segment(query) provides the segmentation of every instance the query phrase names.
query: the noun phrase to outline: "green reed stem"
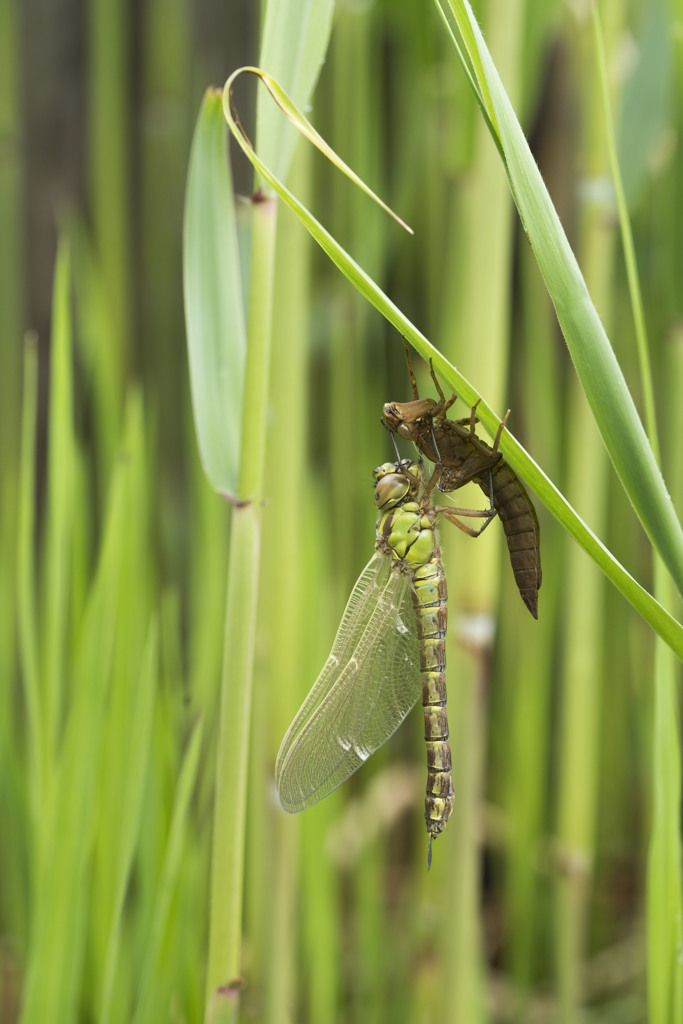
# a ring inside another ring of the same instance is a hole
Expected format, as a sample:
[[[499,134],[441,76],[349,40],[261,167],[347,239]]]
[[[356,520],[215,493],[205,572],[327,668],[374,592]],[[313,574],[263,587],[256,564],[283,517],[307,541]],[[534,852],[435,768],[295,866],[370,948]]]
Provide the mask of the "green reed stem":
[[[207,1020],[223,1019],[223,1012],[236,1013],[235,987],[240,974],[246,819],[247,777],[260,552],[267,388],[271,338],[273,263],[276,222],[276,204],[271,200],[252,204],[252,252],[242,455],[239,493],[242,502],[233,509],[227,591],[224,658],[221,688],[210,906],[211,910],[207,983]]]
[[[657,637],[655,641],[654,677],[654,714],[652,752],[654,810],[648,860],[648,987],[649,1019],[654,1024],[680,1020],[683,1013],[683,971],[680,960],[680,951],[683,938],[680,822],[681,768],[680,739],[677,725],[679,714],[674,653]],[[634,321],[645,409],[646,430],[655,459],[660,459],[650,352],[630,220],[617,155],[607,81],[607,74],[599,9],[593,6],[593,23],[595,48],[599,69],[610,161],[615,188],[629,292]],[[673,587],[658,554],[654,552],[654,595],[664,607],[673,607]]]
[[[679,709],[676,682],[676,662],[672,651],[658,636],[655,640],[654,675],[655,680],[652,754],[654,810],[648,860],[647,908],[648,916],[648,999],[650,1024],[664,1024],[680,1020],[683,1015],[683,971],[679,954],[683,940],[681,852],[680,828],[681,768],[680,738],[678,729]],[[650,351],[630,220],[617,155],[607,81],[607,73],[599,8],[593,6],[593,22],[595,48],[599,69],[610,161],[615,188],[629,292],[634,321],[645,409],[646,429],[653,453],[659,463],[660,457]],[[673,586],[658,553],[654,552],[654,594],[664,607],[673,607]]]
[[[103,276],[107,313],[112,324],[116,347],[122,366],[131,342],[132,310],[130,220],[131,205],[128,97],[131,78],[127,42],[129,35],[128,8],[114,0],[89,0],[88,9],[89,40],[91,55],[88,65],[90,80],[88,84],[90,157],[94,228],[98,255]]]
[[[36,338],[30,334],[25,340],[24,361],[24,379],[21,430],[21,450],[18,500],[17,617],[20,659],[27,713],[28,755],[28,773],[32,821],[38,822],[43,802],[45,749],[43,741],[35,570],[35,470],[38,380],[38,360]]]

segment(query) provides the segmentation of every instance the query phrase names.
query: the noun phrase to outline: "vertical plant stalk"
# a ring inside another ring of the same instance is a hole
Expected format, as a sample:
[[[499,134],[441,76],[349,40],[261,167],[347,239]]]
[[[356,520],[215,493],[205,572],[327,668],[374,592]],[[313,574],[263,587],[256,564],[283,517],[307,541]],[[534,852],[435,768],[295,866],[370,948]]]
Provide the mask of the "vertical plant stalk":
[[[297,874],[300,822],[282,813],[271,814],[272,758],[300,700],[300,681],[308,675],[307,597],[320,594],[309,584],[311,561],[305,557],[307,509],[303,508],[308,450],[309,375],[307,371],[311,285],[310,240],[287,210],[279,213],[274,298],[279,336],[289,341],[273,346],[266,463],[267,503],[264,507],[262,569],[263,592],[259,604],[260,649],[270,670],[257,674],[256,687],[274,682],[267,695],[268,707],[252,727],[251,777],[260,790],[249,803],[250,869],[244,919],[253,963],[260,965],[254,980],[265,988],[265,1019],[272,1023],[288,1021],[297,999],[297,960],[302,922],[297,909],[301,895],[291,881]],[[310,194],[310,150],[300,145],[296,152],[289,179],[297,190]]]
[[[35,520],[35,467],[37,416],[38,354],[35,335],[29,335],[25,341],[18,512],[17,603],[17,620],[21,669],[25,695],[29,744],[29,773],[32,820],[38,823],[43,803],[43,790],[45,750],[43,742],[38,645],[37,607],[36,603],[34,538]]]
[[[653,817],[648,859],[647,904],[648,932],[647,942],[649,1019],[652,1024],[664,1024],[681,1019],[683,1012],[683,971],[680,954],[683,938],[680,822],[681,770],[680,739],[677,725],[679,713],[676,685],[676,665],[672,651],[655,636],[654,675],[655,679],[653,737]],[[661,460],[657,428],[649,346],[630,221],[617,156],[607,82],[602,29],[599,10],[593,5],[593,24],[596,54],[599,68],[609,153],[616,194],[621,234],[636,335],[648,438],[657,463]],[[656,550],[654,556],[654,595],[666,609],[673,606],[673,584]]]
[[[599,751],[605,671],[605,597],[602,577],[574,544],[567,546],[565,569],[566,596],[563,607],[566,637],[562,658],[562,684],[558,720],[558,794],[554,827],[557,845],[557,869],[553,886],[555,922],[554,941],[560,1020],[568,1022],[579,1017],[584,999],[584,974],[588,950],[598,797],[600,792]],[[567,470],[568,488],[598,535],[607,530],[607,459],[577,380],[573,377],[569,383],[567,419],[573,425],[567,443]],[[608,329],[612,322],[615,234],[603,203],[586,197],[579,208],[581,261],[586,283]],[[581,107],[587,111],[578,141],[581,153],[580,176],[586,180],[600,179],[610,175],[602,112],[594,98],[600,87],[590,35],[590,25],[580,20],[572,37],[577,57],[573,72],[581,83]],[[619,38],[620,16],[614,4],[604,3],[610,25],[610,39]]]
[[[62,239],[58,248],[53,287],[51,357],[48,434],[48,478],[44,580],[44,659],[41,667],[45,686],[42,725],[44,730],[45,758],[43,765],[47,773],[42,781],[45,791],[49,792],[52,779],[51,769],[56,760],[66,694],[66,672],[68,621],[72,581],[70,574],[74,520],[75,456],[73,426],[72,333],[70,303],[71,273],[70,246]]]
[[[479,910],[480,874],[480,835],[485,755],[485,695],[489,671],[487,652],[483,647],[466,650],[459,644],[456,657],[450,657],[451,667],[450,678],[460,678],[461,682],[452,704],[457,705],[454,775],[458,782],[456,797],[457,827],[448,838],[452,846],[449,856],[446,885],[448,905],[453,908],[446,925],[446,948],[449,952],[443,966],[448,980],[444,999],[447,1019],[455,1021],[481,1021],[483,944]],[[460,964],[466,964],[470,971],[461,969]]]
[[[210,905],[211,909],[207,985],[207,1020],[230,1019],[236,1015],[240,972],[247,784],[261,529],[266,410],[271,338],[276,205],[273,199],[254,203],[247,356],[239,495],[241,500],[232,513],[223,668],[221,687]]]
[[[648,854],[647,894],[648,1019],[653,1024],[667,1024],[680,1020],[683,1012],[683,968],[680,955],[683,942],[680,822],[681,782],[681,763],[678,721],[680,712],[676,679],[676,665],[672,651],[656,636],[655,641],[654,673],[655,679],[652,751],[653,816]],[[655,555],[655,592],[663,598],[673,599],[673,588],[662,562]]]
[[[98,259],[102,268],[108,315],[114,325],[114,335],[122,364],[129,349],[132,317],[131,304],[130,184],[128,140],[130,136],[127,112],[128,84],[130,80],[129,55],[127,49],[130,27],[128,21],[127,7],[114,0],[91,0],[88,6],[89,42],[92,58],[89,64],[89,102],[91,181]]]
[[[683,594],[683,532],[628,387],[577,264],[518,121],[508,99],[467,0],[447,0],[477,76],[476,84],[466,63],[465,67],[475,90],[476,99],[493,130],[494,142],[499,146],[524,228],[536,255],[578,375],[618,475],[648,536],[666,563],[679,591]],[[444,0],[436,0],[449,29],[450,23]],[[454,44],[458,46],[453,28]]]
[[[3,140],[3,156],[0,165],[0,275],[0,345],[2,353],[2,374],[0,378],[0,469],[7,470],[15,465],[17,454],[15,447],[15,431],[20,415],[19,401],[21,392],[18,386],[21,374],[21,348],[16,342],[21,337],[25,289],[23,220],[25,177],[20,139],[23,131],[22,120],[21,79],[22,49],[19,44],[21,3],[17,0],[0,4],[0,136]]]
[[[454,774],[456,821],[451,825],[454,854],[453,872],[458,880],[451,888],[453,900],[449,908],[447,959],[449,1017],[454,1020],[476,1020],[482,1003],[485,972],[479,901],[482,867],[481,805],[486,786],[487,758],[486,696],[489,688],[501,577],[503,529],[481,543],[445,543],[445,561],[450,595],[459,614],[453,637],[464,649],[455,655],[453,640],[449,652],[448,692],[459,689],[456,761],[460,768]],[[453,225],[449,233],[450,287],[445,289],[440,321],[443,353],[470,379],[481,385],[494,408],[505,409],[510,357],[510,295],[513,207],[506,181],[484,124],[478,121],[473,134],[473,158],[458,190],[462,199],[454,205]],[[526,3],[517,3],[513,12],[496,0],[486,7],[487,36],[516,93],[519,89]],[[454,415],[467,416],[466,407]]]

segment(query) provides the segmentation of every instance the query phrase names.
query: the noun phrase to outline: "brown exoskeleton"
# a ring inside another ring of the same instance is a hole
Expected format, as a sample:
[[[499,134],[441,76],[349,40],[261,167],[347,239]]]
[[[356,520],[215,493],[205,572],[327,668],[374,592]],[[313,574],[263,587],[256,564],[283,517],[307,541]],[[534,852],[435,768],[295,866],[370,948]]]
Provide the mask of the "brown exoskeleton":
[[[458,397],[454,393],[446,400],[430,361],[431,374],[440,401],[420,397],[407,346],[404,342],[414,401],[403,403],[390,402],[384,405],[384,419],[391,430],[414,443],[422,455],[434,463],[437,487],[443,492],[451,492],[472,481],[478,484],[491,501],[491,518],[497,511],[505,530],[514,576],[522,598],[534,618],[538,618],[538,591],[542,579],[539,542],[539,525],[533,505],[518,477],[503,459],[498,446],[507,415],[501,423],[492,448],[476,435],[476,404],[471,410],[470,417],[450,421],[446,414]],[[480,531],[470,530],[459,524],[475,537]]]

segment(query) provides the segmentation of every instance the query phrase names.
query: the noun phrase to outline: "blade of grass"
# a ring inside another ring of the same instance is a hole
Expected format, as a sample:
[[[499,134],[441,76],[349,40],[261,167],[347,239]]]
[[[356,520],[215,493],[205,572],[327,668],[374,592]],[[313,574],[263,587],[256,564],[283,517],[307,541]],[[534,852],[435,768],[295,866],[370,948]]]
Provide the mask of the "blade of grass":
[[[585,998],[584,977],[589,950],[593,882],[596,854],[596,833],[600,793],[599,755],[605,682],[605,646],[606,626],[604,580],[575,545],[567,545],[564,578],[564,614],[566,639],[563,644],[560,707],[558,719],[558,797],[554,823],[558,867],[554,879],[555,938],[554,949],[561,1020],[571,1021],[581,1014]],[[568,488],[602,533],[608,529],[608,460],[578,380],[573,376],[569,382],[567,421],[572,424],[567,441]],[[608,326],[613,323],[615,244],[615,232],[603,202],[585,201],[581,204],[578,237],[586,281]],[[580,180],[602,179],[610,172],[600,107],[593,100],[600,87],[588,25],[581,23],[574,28],[584,117],[578,139]],[[610,39],[617,39],[622,24],[612,3]]]
[[[223,111],[229,126],[240,146],[264,179],[284,198],[288,196],[294,199],[281,183],[278,175],[274,173],[264,159],[258,158],[241,124],[233,103],[232,88],[238,77],[244,74],[254,74],[262,81],[278,107],[291,123],[334,164],[348,176],[356,185],[370,196],[383,209],[408,231],[412,233],[411,229],[355,174],[324,140],[273,76],[259,68],[246,66],[236,70],[226,82],[223,91]],[[292,207],[300,218],[301,211]]]
[[[140,970],[140,996],[132,1024],[145,1024],[149,1021],[165,1019],[169,1013],[168,994],[163,986],[159,985],[160,970],[164,953],[164,942],[175,891],[182,873],[183,853],[190,829],[189,814],[190,802],[196,780],[201,752],[202,722],[197,721],[190,736],[179,774],[171,821],[162,868],[159,880],[150,934],[145,945],[145,955]]]
[[[447,973],[448,1016],[454,1020],[481,1020],[486,984],[485,960],[480,901],[476,895],[483,889],[483,863],[481,826],[482,796],[487,790],[489,721],[487,702],[500,604],[501,572],[509,572],[508,552],[503,553],[503,530],[497,530],[481,544],[463,544],[453,536],[442,536],[450,603],[458,612],[448,651],[450,681],[457,679],[457,697],[449,687],[456,764],[453,776],[457,813],[447,836],[456,862],[449,867],[457,882],[446,887],[450,898],[444,924],[444,969]],[[511,302],[513,209],[507,185],[484,125],[478,119],[473,128],[472,158],[458,192],[448,233],[449,265],[441,322],[444,351],[474,380],[485,380],[490,401],[501,407],[507,390],[512,325]],[[514,81],[521,85],[521,63],[526,4],[516,4],[513,12],[496,0],[486,7],[487,38]],[[531,633],[531,622],[520,626]]]
[[[608,83],[608,76],[601,20],[598,8],[594,3],[592,10],[592,20],[595,52],[598,69],[607,146],[619,218],[622,246],[634,321],[642,392],[645,411],[645,425],[654,456],[659,463],[660,454],[656,420],[654,391],[642,297],[638,276],[633,237],[621,172],[617,156],[617,149]]]
[[[670,650],[657,639],[655,646],[655,708],[652,745],[653,793],[653,812],[647,874],[647,910],[648,1020],[653,1024],[665,1024],[680,1020],[683,1010],[683,969],[681,965],[681,950],[683,942],[680,821],[681,791],[681,768],[680,741],[678,724],[680,715],[675,661]],[[657,591],[665,593],[671,586],[662,565],[655,567]]]
[[[555,749],[555,728],[550,728],[563,623],[559,605],[565,586],[560,538],[565,535],[540,510],[543,573],[542,602],[542,628],[538,629],[519,600],[516,585],[506,567],[501,596],[503,607],[494,658],[494,679],[491,699],[494,731],[489,740],[493,761],[494,795],[499,792],[509,835],[504,873],[505,889],[503,914],[513,940],[506,950],[505,961],[513,980],[514,1020],[523,1021],[530,1016],[536,978],[547,972],[553,926],[548,911],[543,881],[538,876],[538,851],[549,830],[548,809],[554,806],[555,778],[549,770],[550,752]],[[545,341],[554,328],[554,319],[531,252],[523,247],[519,262],[520,301],[518,310],[522,320],[515,325],[513,382],[522,379],[539,398],[525,415],[533,417],[534,437],[541,457],[550,465],[560,466],[560,429],[569,421],[546,386],[547,380],[561,378],[557,363],[558,350]],[[534,635],[520,633],[530,627]],[[515,399],[513,416],[519,406]]]
[[[69,233],[73,252],[75,305],[75,329],[78,357],[82,361],[93,391],[94,433],[102,501],[106,500],[106,491],[119,447],[122,428],[121,417],[124,404],[124,382],[115,324],[108,314],[109,305],[102,273],[98,264],[84,224],[77,220],[71,224]]]
[[[486,381],[488,399],[497,407],[503,407],[508,389],[508,372],[511,362],[511,302],[513,209],[506,181],[495,153],[491,148],[485,127],[478,118],[473,127],[472,159],[458,191],[448,237],[449,287],[445,289],[444,307],[440,320],[443,353],[472,380]],[[495,615],[500,589],[503,531],[489,531],[492,535],[481,545],[455,545],[458,554],[446,543],[445,550],[447,579],[455,581],[448,591],[455,597],[458,610]],[[507,71],[515,92],[521,91],[522,57],[526,5],[522,2],[509,12],[496,0],[486,8],[487,38]],[[448,209],[448,199],[444,196],[443,206]],[[487,642],[493,643],[493,632]]]
[[[681,771],[680,741],[678,729],[679,712],[676,682],[676,667],[671,651],[656,637],[654,666],[653,779],[653,818],[648,860],[647,903],[648,927],[648,992],[649,1018],[652,1024],[661,1024],[680,1019],[683,1014],[683,974],[680,961],[680,952],[683,939],[680,823]],[[598,7],[593,5],[593,21],[594,45],[599,73],[610,161],[615,188],[630,297],[634,321],[649,440],[658,462],[660,457],[649,343],[629,215],[617,153],[609,93],[602,26]],[[673,602],[671,582],[656,552],[654,558],[655,595],[670,608]]]
[[[444,994],[448,1020],[483,1022],[482,1004],[483,990],[481,974],[484,956],[479,895],[481,884],[480,839],[475,825],[476,839],[471,834],[473,823],[480,821],[483,780],[485,776],[486,742],[485,712],[486,706],[484,698],[488,657],[483,649],[465,650],[463,645],[449,644],[449,674],[462,682],[454,695],[451,688],[449,717],[452,722],[453,775],[457,780],[457,826],[447,837],[451,850],[435,851],[435,856],[450,858],[445,881],[446,902],[450,908],[457,908],[457,913],[449,913],[443,925],[447,954],[444,961],[444,971],[448,980]],[[459,971],[453,968],[458,959],[468,965],[470,971]]]
[[[246,342],[239,257],[231,180],[219,94],[209,90],[204,97],[192,146],[186,198],[183,255],[183,269],[186,327],[195,429],[204,470],[213,488],[227,497],[235,497],[238,492]]]
[[[260,51],[260,61],[278,81],[286,82],[290,93],[300,105],[305,106],[312,94],[321,69],[332,26],[333,0],[317,0],[313,3],[300,4],[300,0],[268,0]],[[260,93],[257,99],[257,136],[259,149],[267,154],[267,163],[276,168],[277,177],[287,180],[295,145],[299,139]]]
[[[132,80],[128,44],[131,27],[129,9],[115,0],[89,0],[87,21],[91,59],[87,63],[89,78],[86,94],[90,105],[88,131],[95,242],[103,278],[108,314],[121,366],[125,367],[132,336],[132,294],[131,202],[130,159],[129,87]]]
[[[683,593],[683,533],[629,390],[548,193],[467,0],[452,0],[447,11],[444,0],[435,0],[445,22],[450,27],[449,11],[453,17],[477,76],[477,99],[487,107],[494,136],[501,146],[505,168],[522,222],[537,259],[578,375],[615,468],[645,530],[667,566],[679,590]],[[461,60],[463,51],[456,47]]]
[[[107,523],[97,572],[88,600],[73,669],[72,699],[65,727],[64,739],[44,813],[43,838],[33,904],[33,935],[25,981],[22,1022],[53,1019],[70,1020],[75,1018],[86,946],[87,870],[93,832],[100,758],[100,742],[115,639],[120,586],[122,545],[125,528],[126,465],[122,461],[117,468],[107,514]]]
[[[241,948],[246,796],[261,530],[265,432],[272,321],[273,263],[276,232],[276,207],[272,199],[264,201],[258,194],[252,204],[251,265],[248,318],[248,357],[244,379],[243,425],[239,455],[238,503],[233,513],[219,729],[212,865],[210,934],[206,990],[207,1016],[213,1020],[231,1018],[239,1012],[236,992],[241,965]],[[329,27],[322,4],[314,11],[304,10],[310,30],[305,32],[305,53],[293,64],[288,40],[293,14],[292,8],[279,1],[267,8],[263,34],[275,63],[280,54],[294,79],[300,74],[299,88],[312,88],[326,44]],[[196,282],[189,300],[201,302],[202,280]],[[186,277],[197,254],[186,253]],[[225,444],[225,438],[221,435],[211,438],[213,444]],[[209,216],[216,217],[210,203],[203,204]],[[207,362],[215,370],[217,352]],[[278,18],[284,17],[288,25],[278,28]],[[272,157],[278,161],[284,157],[279,149]]]
[[[44,584],[44,661],[42,667],[45,689],[44,696],[45,766],[48,770],[55,759],[65,694],[65,677],[70,581],[69,564],[72,540],[74,451],[72,377],[72,330],[70,308],[71,273],[69,245],[62,239],[58,249],[54,280],[48,439],[48,484]]]
[[[147,765],[151,744],[151,736],[158,669],[158,631],[154,622],[150,627],[140,671],[130,677],[136,680],[130,707],[130,727],[125,738],[125,743],[119,751],[119,782],[116,830],[115,872],[112,881],[112,911],[109,927],[103,976],[102,995],[98,1017],[101,1024],[107,1024],[112,1017],[115,982],[120,946],[124,938],[122,924],[123,908],[139,831],[147,773]]]
[[[683,972],[680,961],[680,952],[683,941],[683,921],[680,826],[681,770],[680,739],[677,725],[680,711],[677,699],[676,668],[671,651],[656,637],[654,666],[653,779],[653,798],[654,810],[648,860],[647,907],[648,919],[648,988],[649,1018],[652,1024],[663,1024],[683,1017]],[[644,398],[647,431],[652,449],[658,462],[660,454],[649,343],[629,215],[618,158],[610,103],[602,26],[598,7],[593,5],[594,45],[599,72],[610,161],[615,188],[620,227],[638,350],[640,375]],[[674,606],[671,583],[656,552],[654,558],[655,595],[668,607]]]
[[[236,1010],[232,986],[240,974],[247,773],[252,692],[256,604],[260,553],[261,503],[270,338],[273,261],[275,234],[275,207],[271,200],[254,204],[253,217],[251,296],[248,332],[249,346],[244,406],[246,420],[243,439],[239,493],[251,497],[233,509],[232,518],[219,729],[212,865],[212,889],[209,960],[207,975],[207,1001],[209,1019],[222,1019],[222,1003],[230,1013]]]
[[[20,22],[21,4],[16,0],[0,4],[0,137],[3,141],[3,156],[0,166],[0,278],[0,350],[2,354],[2,372],[0,376],[0,467],[5,469],[16,462],[18,453],[15,446],[16,425],[19,421],[19,406],[21,367],[21,347],[19,342],[22,332],[24,294],[25,286],[23,269],[26,265],[23,247],[22,220],[25,207],[24,190],[26,176],[22,161],[23,150],[22,135],[25,129],[23,102],[25,98],[20,92],[20,71],[22,59]]]
[[[266,1019],[273,1022],[290,1018],[295,999],[297,937],[300,928],[294,884],[300,823],[274,806],[272,770],[277,748],[298,703],[306,640],[304,547],[306,526],[302,500],[292,500],[293,495],[303,495],[308,447],[309,378],[307,372],[310,296],[310,242],[291,215],[279,216],[274,300],[278,336],[289,341],[273,346],[270,387],[270,410],[265,477],[268,500],[264,510],[261,579],[258,626],[260,663],[271,670],[256,672],[256,700],[262,709],[252,726],[251,792],[248,811],[248,834],[255,839],[249,857],[245,919],[252,959],[261,966],[252,983],[266,989]],[[308,190],[310,154],[302,148],[295,154],[291,174],[301,189]],[[272,886],[264,890],[263,878],[271,878]],[[266,827],[265,843],[257,839]]]
[[[27,710],[27,720],[30,805],[32,821],[37,825],[44,805],[43,800],[46,749],[44,743],[40,682],[34,537],[35,525],[35,474],[38,378],[38,355],[35,335],[27,335],[24,348],[24,378],[22,408],[20,469],[18,497],[17,618],[21,673]]]
[[[260,173],[273,187],[335,264],[349,280],[417,350],[425,360],[432,358],[438,375],[471,406],[478,402],[477,414],[493,438],[500,421],[466,378],[442,356],[375,283],[296,198],[275,178],[248,144],[230,111],[229,82],[223,92],[223,109],[230,128],[245,153]],[[683,658],[683,628],[623,567],[581,519],[553,483],[509,432],[504,429],[499,447],[511,466],[541,499],[552,513],[585,549],[619,590],[651,626]],[[302,121],[303,115],[296,113]]]

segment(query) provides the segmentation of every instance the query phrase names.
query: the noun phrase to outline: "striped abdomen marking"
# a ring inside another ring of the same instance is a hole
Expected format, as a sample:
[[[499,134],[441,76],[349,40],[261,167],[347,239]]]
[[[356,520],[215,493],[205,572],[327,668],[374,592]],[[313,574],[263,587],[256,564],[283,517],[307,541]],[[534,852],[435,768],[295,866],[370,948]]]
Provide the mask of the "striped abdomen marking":
[[[447,622],[447,589],[439,549],[435,546],[433,558],[413,574],[413,601],[417,622],[417,630],[421,643],[422,696],[427,752],[428,774],[425,796],[425,819],[428,832],[433,839],[442,832],[453,810],[454,796],[451,774],[452,767],[447,710],[445,639]]]
[[[432,519],[414,503],[407,503],[382,517],[378,525],[379,544],[386,544],[393,556],[411,576],[417,633],[421,643],[422,698],[427,749],[428,776],[425,795],[425,818],[427,830],[431,838],[436,838],[443,831],[453,809],[454,796],[451,775],[451,758],[447,712],[445,640],[447,621],[447,594],[446,581]]]

